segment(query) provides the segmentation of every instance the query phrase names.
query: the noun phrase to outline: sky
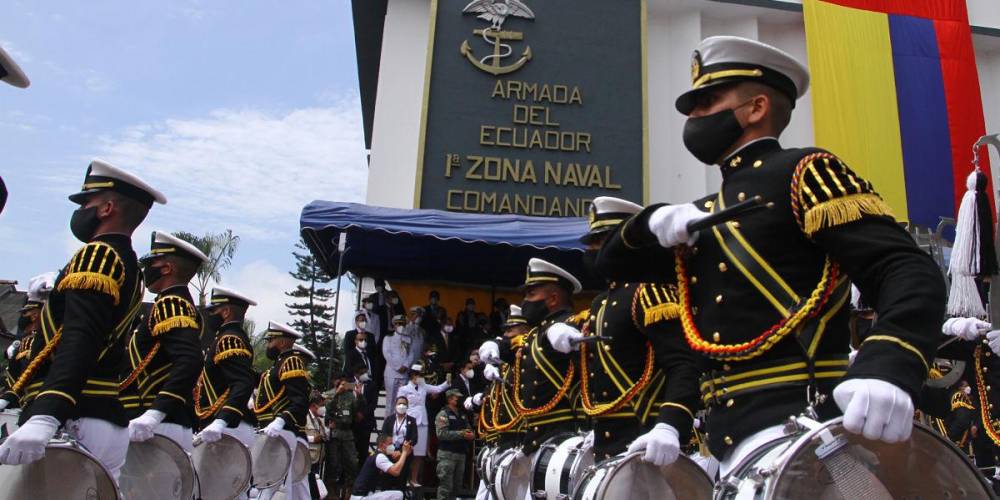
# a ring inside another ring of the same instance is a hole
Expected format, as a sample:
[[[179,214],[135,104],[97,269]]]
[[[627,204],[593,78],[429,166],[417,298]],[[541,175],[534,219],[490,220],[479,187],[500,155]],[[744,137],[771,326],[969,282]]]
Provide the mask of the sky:
[[[146,253],[152,230],[216,233],[230,228],[242,239],[231,268],[223,273],[222,285],[240,290],[261,303],[248,312],[260,330],[270,320],[288,322],[284,292],[294,288],[292,249],[298,238],[298,216],[303,206],[314,199],[363,202],[367,174],[358,88],[350,0],[285,0],[281,2],[253,0],[173,0],[165,2],[88,1],[5,1],[0,4],[0,45],[11,54],[32,81],[28,90],[0,84],[0,172],[11,194],[0,220],[0,279],[16,279],[23,290],[31,276],[62,267],[81,244],[70,234],[68,221],[75,207],[65,196],[79,189],[89,160],[98,157],[140,176],[167,196],[167,205],[155,205],[132,239],[137,254]],[[345,291],[343,307],[352,308],[353,293]],[[341,325],[350,325],[351,314],[341,314]]]

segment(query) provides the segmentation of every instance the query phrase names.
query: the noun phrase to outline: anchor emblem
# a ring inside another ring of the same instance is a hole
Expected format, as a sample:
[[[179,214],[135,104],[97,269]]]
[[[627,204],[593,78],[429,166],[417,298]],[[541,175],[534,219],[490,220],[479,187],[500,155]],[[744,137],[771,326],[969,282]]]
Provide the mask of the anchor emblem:
[[[463,41],[460,47],[460,54],[468,59],[470,63],[481,70],[494,75],[500,75],[510,73],[519,69],[532,59],[533,55],[530,46],[526,46],[523,52],[516,62],[508,65],[502,65],[502,60],[514,54],[511,45],[502,42],[509,41],[521,41],[524,37],[522,32],[502,30],[502,25],[509,15],[534,20],[534,13],[520,0],[473,0],[463,9],[463,13],[479,14],[476,17],[491,22],[491,27],[473,30],[473,34],[482,37],[485,42],[493,48],[492,53],[479,58],[473,54],[473,50],[468,40]]]

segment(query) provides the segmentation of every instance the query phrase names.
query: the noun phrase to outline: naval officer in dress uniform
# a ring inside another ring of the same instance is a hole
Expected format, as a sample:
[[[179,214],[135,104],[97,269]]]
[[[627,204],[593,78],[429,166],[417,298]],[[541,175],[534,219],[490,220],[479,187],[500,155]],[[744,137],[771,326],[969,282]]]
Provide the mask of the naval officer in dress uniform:
[[[578,423],[574,405],[579,389],[574,372],[576,368],[569,355],[555,350],[545,333],[552,325],[568,321],[573,317],[572,296],[583,290],[579,280],[567,271],[542,259],[532,258],[528,264],[521,311],[532,330],[522,339],[503,338],[485,342],[480,348],[480,354],[487,362],[498,358],[513,366],[513,404],[524,422],[524,432],[521,443],[523,456],[530,458],[547,439],[561,432],[576,431]]]
[[[685,343],[679,320],[679,308],[675,282],[653,283],[620,282],[608,281],[608,290],[596,296],[591,305],[584,329],[587,336],[596,336],[603,340],[571,346],[571,340],[584,338],[584,334],[572,326],[558,322],[547,330],[548,338],[556,350],[566,353],[578,350],[582,410],[592,421],[592,438],[596,460],[600,461],[625,451],[644,450],[648,460],[661,463],[673,462],[679,452],[681,443],[690,441],[694,415],[700,408],[697,386],[700,360]],[[640,212],[642,207],[626,200],[609,197],[597,197],[592,203],[589,216],[589,232],[580,239],[587,247],[583,262],[598,275],[594,265],[601,243],[626,219]],[[636,439],[647,432],[643,439]]]
[[[41,311],[53,288],[57,273],[49,272],[32,278],[29,282],[28,291],[28,299],[23,307],[19,310],[18,329],[17,339],[9,346],[6,352],[8,363],[4,375],[5,390],[0,399],[0,410],[20,407],[20,395],[10,390],[20,375],[27,367],[30,361],[31,349],[36,333],[41,329]]]
[[[316,357],[309,350],[294,343],[302,338],[302,334],[284,324],[270,322],[265,333],[267,355],[274,363],[259,379],[254,410],[264,433],[270,437],[279,437],[285,441],[294,455],[299,440],[306,444],[304,429],[308,410],[311,387],[308,367]],[[270,498],[280,489],[288,500],[308,500],[310,496],[307,479],[294,483],[292,470],[295,461],[293,456],[285,482],[271,490],[262,494],[261,498]]]
[[[812,404],[823,420],[844,412],[844,428],[872,439],[895,443],[910,438],[914,402],[928,373],[944,311],[945,289],[939,269],[899,225],[872,185],[832,153],[816,148],[784,149],[776,139],[788,124],[796,101],[808,88],[807,68],[783,51],[753,40],[724,36],[705,39],[693,54],[691,90],[678,97],[675,107],[688,118],[683,131],[685,145],[698,160],[719,167],[724,178],[719,192],[685,205],[653,205],[624,223],[602,248],[598,264],[610,276],[677,274],[681,319],[688,345],[709,361],[701,386],[703,402],[708,406],[708,443],[713,454],[721,460],[723,476],[756,446],[782,434],[781,423]],[[848,369],[850,280],[875,307],[879,320]],[[757,195],[772,208],[690,235],[686,224]],[[633,258],[645,247],[677,248],[673,264],[654,269],[672,259],[641,260]]]
[[[214,287],[206,313],[206,329],[212,341],[204,357],[202,372],[197,381],[194,393],[196,416],[203,427],[200,434],[201,439],[209,443],[218,441],[223,433],[231,435],[248,447],[252,447],[257,421],[253,412],[247,408],[256,382],[256,375],[253,369],[253,349],[251,340],[242,327],[248,307],[258,305],[255,301],[236,291],[221,287]]]
[[[129,417],[129,435],[132,442],[143,442],[158,434],[168,437],[190,453],[193,449],[192,443],[193,411],[192,390],[201,368],[201,354],[199,342],[202,323],[187,286],[202,264],[208,260],[207,256],[191,244],[162,231],[153,231],[150,253],[140,259],[145,287],[157,296],[148,316],[142,319],[127,342],[126,361],[119,386],[120,398]]]
[[[126,335],[140,306],[144,290],[136,255],[132,248],[131,235],[145,218],[153,203],[166,203],[165,197],[139,178],[100,160],[94,160],[88,167],[81,191],[70,196],[70,200],[80,205],[71,218],[70,227],[74,237],[85,243],[61,271],[42,313],[42,328],[32,347],[32,361],[15,383],[14,390],[26,389],[20,427],[0,447],[0,464],[21,464],[33,462],[44,456],[46,446],[61,425],[108,468],[116,479],[125,460],[129,439],[126,413],[118,397],[119,369],[123,360]]]

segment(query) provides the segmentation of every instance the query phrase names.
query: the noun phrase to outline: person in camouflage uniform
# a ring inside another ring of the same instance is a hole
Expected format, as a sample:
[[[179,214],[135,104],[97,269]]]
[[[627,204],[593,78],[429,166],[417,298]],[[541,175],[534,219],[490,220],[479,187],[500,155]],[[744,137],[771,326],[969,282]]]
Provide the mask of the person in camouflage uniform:
[[[358,469],[357,456],[352,425],[363,411],[364,402],[357,397],[351,384],[347,383],[345,373],[334,373],[330,386],[335,389],[326,406],[325,422],[330,431],[326,455],[328,472],[340,467],[342,481],[338,482],[336,474],[328,473],[325,480],[331,498],[349,498]]]
[[[438,457],[436,470],[439,483],[437,500],[448,500],[455,499],[457,491],[461,489],[462,481],[465,474],[466,459],[469,452],[469,443],[476,437],[458,404],[463,397],[462,392],[456,389],[451,389],[446,392],[446,405],[437,415],[435,421],[438,444]]]

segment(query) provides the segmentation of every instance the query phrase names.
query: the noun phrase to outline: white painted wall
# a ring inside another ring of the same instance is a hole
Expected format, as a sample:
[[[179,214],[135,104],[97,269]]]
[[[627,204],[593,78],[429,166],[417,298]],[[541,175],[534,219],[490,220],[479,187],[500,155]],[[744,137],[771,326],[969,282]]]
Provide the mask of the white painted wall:
[[[672,107],[675,97],[690,87],[690,53],[702,38],[713,35],[734,34],[757,39],[776,46],[807,62],[803,21],[800,13],[705,0],[648,0],[647,44],[649,127],[650,201],[684,201],[715,191],[720,179],[717,169],[703,166],[684,149],[680,136],[685,118]],[[375,114],[367,202],[376,205],[409,208],[413,206],[429,22],[429,0],[389,0]],[[1000,38],[976,34],[974,38],[988,132],[1000,133]],[[811,98],[808,94],[799,100],[791,123],[781,140],[787,147],[813,144]],[[971,25],[1000,29],[1000,10],[996,0],[967,0]],[[995,177],[1000,171],[1000,158],[991,151]]]

